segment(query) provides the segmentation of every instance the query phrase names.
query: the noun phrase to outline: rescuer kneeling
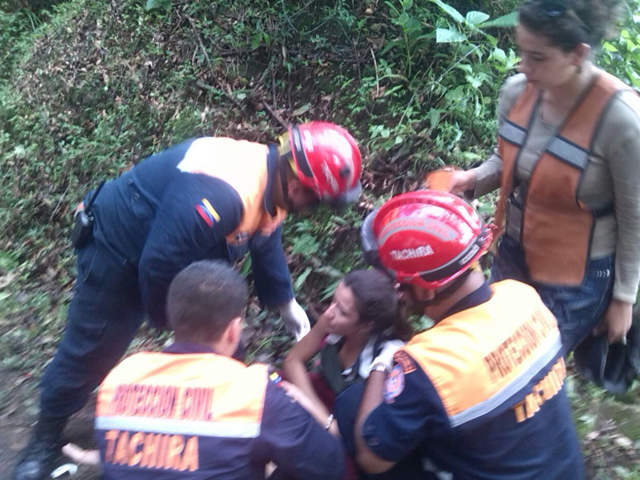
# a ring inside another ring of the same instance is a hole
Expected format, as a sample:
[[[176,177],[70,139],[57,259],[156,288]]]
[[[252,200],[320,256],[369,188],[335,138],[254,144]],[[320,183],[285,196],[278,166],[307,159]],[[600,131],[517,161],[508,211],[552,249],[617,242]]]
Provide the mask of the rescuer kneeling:
[[[191,265],[177,275],[170,286],[167,299],[168,320],[175,333],[176,342],[161,352],[142,352],[125,359],[106,378],[99,389],[95,427],[105,479],[131,480],[196,478],[200,479],[251,480],[265,478],[265,465],[272,461],[286,477],[309,480],[342,479],[344,467],[344,453],[339,440],[327,432],[299,404],[292,401],[283,390],[269,380],[268,366],[258,364],[248,367],[232,358],[240,340],[248,295],[247,281],[235,270],[221,261],[201,261]]]
[[[489,285],[476,265],[491,243],[491,232],[474,209],[463,200],[449,193],[427,190],[395,196],[367,218],[363,226],[363,243],[368,259],[389,273],[400,285],[405,298],[436,323],[432,328],[416,336],[390,359],[373,365],[363,393],[357,385],[346,390],[338,397],[334,411],[347,445],[354,446],[349,437],[354,437],[358,463],[367,473],[385,472],[417,452],[430,471],[447,471],[456,479],[476,479],[497,480],[512,479],[579,480],[584,478],[584,467],[567,397],[563,385],[566,372],[560,334],[556,320],[533,287],[511,279]],[[443,477],[426,471],[410,478],[433,479]],[[419,255],[396,254],[410,249],[433,253]]]

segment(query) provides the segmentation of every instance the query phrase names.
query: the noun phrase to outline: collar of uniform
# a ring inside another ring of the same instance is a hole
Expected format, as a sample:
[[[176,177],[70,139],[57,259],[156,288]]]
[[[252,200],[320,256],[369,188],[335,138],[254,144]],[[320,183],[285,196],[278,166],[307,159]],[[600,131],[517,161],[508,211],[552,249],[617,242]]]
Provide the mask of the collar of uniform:
[[[274,199],[274,182],[276,181],[278,172],[278,148],[276,144],[271,144],[268,146],[269,150],[267,157],[267,182],[264,194],[263,204],[265,209],[273,218],[277,213]]]
[[[456,303],[442,318],[446,318],[460,312],[477,306],[488,301],[493,294],[489,283],[485,281],[480,287]]]
[[[207,346],[201,344],[186,342],[175,342],[163,350],[163,353],[188,354],[211,353],[218,353],[213,349]]]

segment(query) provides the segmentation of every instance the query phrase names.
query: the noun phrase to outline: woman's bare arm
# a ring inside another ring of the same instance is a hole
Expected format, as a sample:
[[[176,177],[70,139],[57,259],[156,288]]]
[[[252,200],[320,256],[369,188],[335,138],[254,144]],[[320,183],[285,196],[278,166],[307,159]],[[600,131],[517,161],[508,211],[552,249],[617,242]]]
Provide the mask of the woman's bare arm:
[[[284,378],[291,383],[298,387],[316,406],[325,417],[330,414],[316,393],[314,389],[307,371],[306,363],[314,357],[320,350],[323,341],[328,332],[326,317],[321,316],[317,323],[313,326],[309,333],[298,342],[290,351],[284,361]]]

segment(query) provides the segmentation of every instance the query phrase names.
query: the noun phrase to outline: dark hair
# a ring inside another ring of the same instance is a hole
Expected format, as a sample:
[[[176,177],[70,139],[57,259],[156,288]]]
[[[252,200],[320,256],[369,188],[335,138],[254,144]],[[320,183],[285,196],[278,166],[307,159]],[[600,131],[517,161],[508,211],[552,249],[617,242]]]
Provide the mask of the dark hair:
[[[344,285],[350,288],[354,296],[360,321],[373,324],[372,333],[381,335],[384,339],[397,338],[407,341],[413,333],[409,324],[401,314],[398,304],[398,300],[394,284],[387,275],[377,270],[353,270],[344,277],[342,281]]]
[[[247,283],[243,276],[225,262],[208,260],[196,262],[182,270],[173,280],[169,288],[167,300],[167,311],[169,324],[175,332],[177,340],[198,343],[209,343],[218,339],[233,319],[239,316],[243,316],[247,305],[248,295],[248,288]]]
[[[605,39],[612,35],[620,12],[621,0],[525,0],[519,9],[519,21],[523,26],[548,38],[551,44],[566,52],[573,50],[579,44],[586,43],[595,48]]]

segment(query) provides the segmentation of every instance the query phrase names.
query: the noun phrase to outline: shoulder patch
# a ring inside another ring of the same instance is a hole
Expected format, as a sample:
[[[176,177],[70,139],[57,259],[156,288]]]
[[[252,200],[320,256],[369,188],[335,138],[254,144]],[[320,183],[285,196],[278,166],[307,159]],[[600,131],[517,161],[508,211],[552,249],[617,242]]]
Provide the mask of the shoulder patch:
[[[395,366],[388,376],[385,382],[384,395],[384,399],[386,403],[393,403],[394,399],[404,390],[405,381],[404,383],[404,373],[401,365],[395,365]]]
[[[203,198],[195,207],[197,212],[209,227],[213,227],[214,222],[220,222],[220,216],[207,199]]]
[[[416,370],[416,366],[415,362],[408,353],[403,350],[398,350],[394,355],[394,361],[401,367],[404,374],[412,373]]]

